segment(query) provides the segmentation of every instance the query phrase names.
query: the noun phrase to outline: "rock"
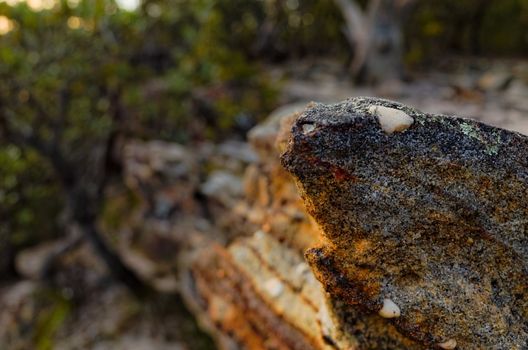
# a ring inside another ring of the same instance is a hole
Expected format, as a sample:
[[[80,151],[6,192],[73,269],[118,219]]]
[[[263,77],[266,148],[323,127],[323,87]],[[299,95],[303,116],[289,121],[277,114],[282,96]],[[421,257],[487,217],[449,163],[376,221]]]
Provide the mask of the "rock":
[[[43,269],[48,259],[56,253],[61,250],[65,243],[62,239],[50,242],[46,242],[36,246],[25,249],[18,253],[15,259],[15,264],[17,272],[28,279],[38,280],[42,278]]]
[[[305,211],[304,206],[290,175],[286,172],[280,164],[279,155],[284,148],[288,138],[291,124],[297,117],[297,112],[301,109],[299,104],[291,104],[283,107],[272,113],[267,120],[250,131],[248,136],[250,143],[259,156],[259,161],[247,167],[244,179],[244,205],[245,211],[239,214],[253,224],[256,230],[262,230],[270,234],[301,252],[315,243],[321,235],[315,223]]]
[[[219,246],[209,247],[201,251],[196,258],[193,270],[197,291],[201,298],[192,298],[203,301],[201,307],[206,310],[209,322],[215,325],[218,331],[219,344],[241,344],[241,348],[249,349],[423,349],[422,347],[398,333],[392,325],[386,325],[382,319],[376,315],[365,315],[340,303],[328,299],[310,269],[297,268],[304,263],[300,254],[284,245],[269,234],[259,231],[252,236],[237,240],[226,249]]]
[[[243,174],[244,170],[248,165],[258,161],[258,156],[247,142],[229,140],[219,144],[215,144],[204,142],[197,147],[193,146],[189,153],[195,157],[200,159],[203,170],[207,172],[215,170],[227,171],[238,176]]]
[[[170,175],[175,180],[187,175],[192,165],[189,159],[192,158],[184,147],[177,144],[160,141],[155,141],[145,142],[138,140],[131,140],[125,145],[124,156],[126,166],[125,171],[126,176],[144,181],[153,176],[157,172],[163,172]]]
[[[184,328],[185,318],[181,315],[175,314],[163,317],[157,314],[158,320],[149,310],[152,306],[143,306],[122,287],[107,283],[103,288],[95,293],[91,298],[74,310],[56,332],[52,340],[53,350],[86,349],[109,350],[143,350],[152,349],[161,350],[170,349],[179,350],[188,348],[183,341],[177,334],[179,328]]]
[[[120,338],[114,341],[103,341],[92,349],[97,350],[150,350],[154,349],[159,350],[183,350],[187,348],[182,344],[177,343],[173,342],[168,342],[154,338],[144,337],[139,337],[131,335],[124,337]],[[68,348],[63,348],[65,350]]]
[[[504,97],[504,102],[512,107],[517,110],[522,111],[525,115],[528,111],[528,102],[526,98],[528,94],[528,84],[518,80],[513,81],[505,92]]]
[[[512,76],[511,72],[503,68],[503,69],[492,71],[487,71],[478,79],[477,83],[477,87],[485,91],[491,90],[493,91],[506,89],[509,83],[510,84],[514,77]]]
[[[144,142],[137,140],[130,140],[125,144],[123,160],[124,168],[124,181],[128,188],[137,193],[147,210],[146,216],[168,221],[177,214],[184,216],[196,215],[199,210],[194,195],[199,185],[199,170],[198,161],[194,155],[181,145],[159,141]]]
[[[528,341],[528,143],[528,137],[467,119],[427,114],[398,103],[374,98],[356,98],[333,105],[315,104],[306,109],[294,123],[286,152],[282,156],[282,164],[295,177],[306,206],[322,229],[324,238],[322,244],[307,251],[306,257],[318,278],[332,297],[342,303],[375,313],[379,312],[387,298],[400,309],[400,316],[383,321],[392,324],[403,334],[429,348],[492,349],[525,349]],[[369,112],[374,106],[399,110],[415,120],[407,129],[390,135],[382,131],[378,117]],[[308,134],[303,129],[308,123],[314,127]]]
[[[397,329],[375,313],[366,314],[361,310],[328,297],[303,258],[304,251],[321,240],[321,231],[306,212],[292,178],[280,165],[279,154],[286,147],[292,122],[296,120],[297,115],[292,107],[293,114],[276,112],[265,122],[250,132],[250,142],[259,155],[258,161],[249,166],[244,177],[244,195],[234,207],[211,212],[213,216],[232,217],[231,224],[223,229],[235,233],[242,228],[247,231],[241,234],[225,247],[218,244],[203,246],[192,260],[192,278],[187,278],[183,284],[187,302],[193,305],[197,315],[215,333],[219,348],[232,349],[425,349],[421,345],[400,334]],[[247,222],[251,222],[254,231],[250,231]],[[237,236],[225,232],[225,236]]]
[[[258,159],[256,154],[252,148],[245,142],[231,140],[223,143],[218,146],[218,155],[222,156],[226,159],[231,160],[236,160],[242,163],[243,166],[247,166],[248,164],[256,162]]]
[[[203,206],[196,198],[203,176],[200,162],[216,150],[211,144],[195,145],[192,150],[179,144],[157,141],[144,141],[131,139],[124,145],[123,160],[125,190],[116,190],[106,203],[109,220],[120,222],[119,233],[107,239],[111,242],[117,240],[116,245],[123,260],[149,285],[160,292],[173,292],[178,289],[177,272],[175,266],[179,266],[178,258],[181,252],[186,251],[202,238],[197,232],[201,226],[209,229],[210,223],[204,216]],[[109,227],[108,232],[115,232],[117,227]]]
[[[28,332],[34,325],[34,321],[39,315],[37,307],[33,297],[38,288],[37,284],[33,281],[21,281],[12,285],[0,287],[0,344],[2,344],[2,348],[9,349],[25,349],[30,348],[31,344],[28,338]]]
[[[240,177],[236,176],[231,173],[224,171],[218,170],[211,173],[205,183],[201,185],[200,189],[203,194],[212,199],[216,200],[221,204],[227,207],[231,207],[242,196],[243,190],[243,186]]]

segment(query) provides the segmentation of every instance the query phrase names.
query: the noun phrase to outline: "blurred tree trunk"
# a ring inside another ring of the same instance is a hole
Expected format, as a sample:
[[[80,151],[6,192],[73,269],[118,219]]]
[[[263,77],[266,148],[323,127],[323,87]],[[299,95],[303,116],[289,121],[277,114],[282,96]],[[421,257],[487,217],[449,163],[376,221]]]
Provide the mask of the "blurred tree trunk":
[[[362,10],[354,0],[334,0],[343,14],[346,24],[345,33],[351,47],[353,57],[350,66],[351,74],[359,81],[367,83],[376,83],[387,80],[401,79],[403,75],[403,64],[402,59],[403,53],[402,24],[415,0],[370,0],[366,9]]]

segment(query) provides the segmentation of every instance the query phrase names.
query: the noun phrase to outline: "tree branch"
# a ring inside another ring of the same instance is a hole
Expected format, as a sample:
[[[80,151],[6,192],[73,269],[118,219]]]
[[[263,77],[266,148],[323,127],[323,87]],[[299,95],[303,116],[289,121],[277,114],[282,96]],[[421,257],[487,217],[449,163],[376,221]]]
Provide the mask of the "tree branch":
[[[367,56],[369,41],[369,27],[367,19],[365,15],[357,3],[353,0],[333,0],[341,11],[346,23],[346,27],[344,29],[345,35],[353,51],[353,58],[350,65],[350,69],[353,75],[357,75],[363,66]]]

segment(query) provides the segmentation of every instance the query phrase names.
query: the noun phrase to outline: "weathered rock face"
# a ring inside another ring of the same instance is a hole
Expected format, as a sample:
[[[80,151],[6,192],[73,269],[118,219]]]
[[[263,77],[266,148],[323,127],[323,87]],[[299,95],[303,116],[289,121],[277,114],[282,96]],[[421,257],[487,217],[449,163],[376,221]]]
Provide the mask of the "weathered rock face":
[[[225,228],[234,231],[241,227],[249,231],[242,237],[238,237],[226,247],[219,245],[206,245],[196,254],[187,285],[195,287],[187,289],[188,300],[199,300],[195,307],[202,320],[213,330],[221,349],[420,349],[424,347],[399,333],[395,327],[376,314],[364,312],[328,295],[304,260],[303,253],[321,241],[321,231],[307,213],[292,178],[280,165],[279,152],[285,149],[292,124],[299,115],[289,108],[272,115],[266,122],[252,130],[249,136],[250,142],[259,155],[259,160],[248,167],[244,177],[244,197],[231,207],[215,214],[230,218],[231,226]]]
[[[287,149],[281,162],[295,177],[308,210],[322,228],[324,241],[319,247],[311,249],[305,254],[317,277],[334,299],[376,314],[389,299],[389,311],[399,308],[400,315],[389,320],[403,334],[429,347],[471,349],[527,349],[528,336],[528,137],[469,120],[439,115],[429,115],[395,102],[369,98],[358,98],[334,105],[313,104],[295,121]]]
[[[222,349],[319,349],[323,350],[340,349],[354,350],[359,349],[424,349],[421,345],[400,334],[395,327],[387,323],[376,314],[366,314],[355,308],[333,299],[325,293],[300,254],[294,250],[286,247],[272,236],[258,230],[254,235],[238,240],[225,249],[217,245],[211,248],[203,249],[198,256],[193,267],[193,273],[197,291],[203,301],[208,320],[215,325],[218,343]]]

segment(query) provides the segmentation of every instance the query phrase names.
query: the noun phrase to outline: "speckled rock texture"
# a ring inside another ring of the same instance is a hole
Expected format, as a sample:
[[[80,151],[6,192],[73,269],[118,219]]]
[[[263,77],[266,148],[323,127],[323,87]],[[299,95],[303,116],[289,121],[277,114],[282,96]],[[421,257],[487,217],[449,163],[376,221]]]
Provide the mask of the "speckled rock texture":
[[[338,301],[374,313],[380,310],[385,299],[389,299],[399,307],[401,315],[387,320],[403,334],[432,349],[456,343],[456,349],[528,349],[528,137],[463,118],[427,114],[395,102],[372,98],[355,98],[335,105],[312,104],[295,120],[286,150],[282,156],[282,164],[295,178],[308,211],[322,228],[324,238],[320,245],[307,251],[306,258],[329,294]],[[374,105],[402,111],[413,119],[412,123],[389,134],[381,128],[378,116]]]
[[[321,241],[321,232],[318,226],[306,211],[293,179],[280,163],[279,154],[286,149],[292,124],[298,117],[298,106],[282,108],[270,116],[267,121],[254,128],[248,136],[251,144],[259,156],[259,160],[248,167],[243,178],[244,196],[234,205],[212,214],[228,219],[231,225],[225,226],[226,230],[236,231],[245,230],[246,234],[240,235],[226,245],[216,244],[205,244],[193,254],[191,272],[186,278],[185,289],[186,300],[190,303],[201,321],[214,335],[219,349],[274,350],[280,349],[325,350],[398,350],[424,350],[428,348],[403,335],[391,324],[378,315],[344,303],[328,295],[303,258],[304,252]],[[234,236],[231,231],[226,236]]]

